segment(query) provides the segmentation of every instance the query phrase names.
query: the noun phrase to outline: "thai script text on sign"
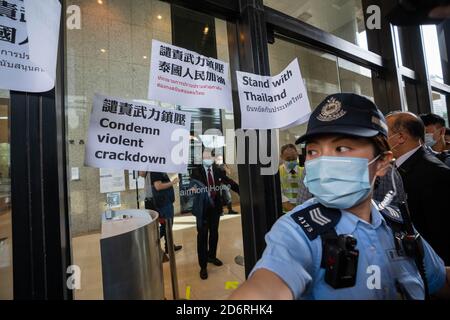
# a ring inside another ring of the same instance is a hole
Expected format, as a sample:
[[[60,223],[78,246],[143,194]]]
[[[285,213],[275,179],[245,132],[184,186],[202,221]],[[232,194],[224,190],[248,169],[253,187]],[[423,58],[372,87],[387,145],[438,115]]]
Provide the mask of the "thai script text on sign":
[[[231,87],[229,77],[229,67],[228,63],[212,58],[209,58],[192,51],[155,40],[153,40],[152,45],[150,79],[148,97],[149,99],[188,107],[199,108],[212,108],[232,110]]]

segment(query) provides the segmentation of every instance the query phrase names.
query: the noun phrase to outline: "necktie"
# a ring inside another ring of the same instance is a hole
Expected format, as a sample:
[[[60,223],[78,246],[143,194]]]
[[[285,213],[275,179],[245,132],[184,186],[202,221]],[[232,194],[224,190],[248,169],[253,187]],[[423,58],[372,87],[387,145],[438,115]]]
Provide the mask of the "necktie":
[[[208,184],[210,192],[211,198],[214,199],[216,195],[216,193],[214,184],[214,180],[212,176],[211,169],[212,168],[208,168]]]

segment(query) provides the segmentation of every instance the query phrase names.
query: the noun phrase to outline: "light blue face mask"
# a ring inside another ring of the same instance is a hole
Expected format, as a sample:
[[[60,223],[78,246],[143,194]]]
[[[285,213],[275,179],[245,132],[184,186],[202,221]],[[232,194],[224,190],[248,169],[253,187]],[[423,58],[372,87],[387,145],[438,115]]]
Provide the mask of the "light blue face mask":
[[[320,203],[329,208],[346,209],[351,208],[367,198],[372,188],[372,184],[369,179],[369,165],[375,162],[381,156],[378,156],[369,162],[366,158],[344,157],[328,157],[324,156],[305,162],[305,174],[304,184]]]
[[[293,161],[286,161],[285,164],[286,164],[286,168],[290,171],[295,169],[298,164],[299,163],[295,160]]]
[[[434,134],[432,133],[426,133],[425,136],[425,145],[429,146],[427,147],[432,147],[436,145],[437,141],[435,140],[434,139]]]
[[[209,167],[211,167],[214,162],[214,160],[212,159],[203,159],[202,161],[204,166]]]

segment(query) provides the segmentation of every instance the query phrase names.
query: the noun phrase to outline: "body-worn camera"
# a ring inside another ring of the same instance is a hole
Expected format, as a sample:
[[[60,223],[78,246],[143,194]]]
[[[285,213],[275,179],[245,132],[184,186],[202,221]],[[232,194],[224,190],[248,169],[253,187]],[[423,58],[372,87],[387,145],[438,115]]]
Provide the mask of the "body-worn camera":
[[[340,235],[334,238],[329,238],[324,241],[323,255],[322,260],[322,265],[325,269],[325,282],[336,289],[350,287],[354,286],[356,282],[356,278],[359,252],[356,248],[357,241],[352,235]]]

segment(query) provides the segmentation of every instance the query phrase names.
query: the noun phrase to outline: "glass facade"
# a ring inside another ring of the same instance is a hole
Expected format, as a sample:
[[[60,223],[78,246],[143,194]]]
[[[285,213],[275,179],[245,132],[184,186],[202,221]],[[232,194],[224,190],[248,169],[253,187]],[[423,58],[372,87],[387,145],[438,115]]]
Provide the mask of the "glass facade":
[[[367,40],[361,0],[303,0],[299,1],[295,0],[263,0],[265,5],[300,20],[304,22],[343,39],[361,47],[367,50]]]
[[[138,196],[140,209],[144,207],[145,190],[140,188],[136,194],[136,185],[131,172],[112,169],[98,169],[84,166],[84,151],[93,97],[95,93],[153,103],[163,108],[184,110],[192,113],[192,134],[194,141],[201,141],[200,136],[207,130],[216,129],[225,134],[225,130],[234,128],[233,113],[222,110],[191,108],[147,100],[150,66],[151,43],[153,39],[183,47],[225,61],[229,62],[227,30],[226,21],[177,7],[173,7],[168,3],[154,0],[148,1],[133,0],[125,1],[82,1],[78,3],[83,17],[82,29],[66,29],[66,93],[68,154],[70,203],[73,263],[79,266],[83,273],[80,290],[75,291],[75,299],[103,299],[100,246],[101,228],[101,216],[109,196],[118,200],[114,210],[136,208]],[[183,265],[197,268],[195,219],[190,213],[190,198],[180,197],[180,187],[175,187],[175,210],[174,235],[176,244],[183,244],[183,250],[176,255],[179,260],[178,277],[181,293],[188,286],[192,288],[193,296],[199,282],[198,271],[194,272]],[[221,287],[219,295],[226,295],[224,282],[237,278],[244,281],[244,270],[242,266],[235,266],[234,258],[243,253],[240,215],[224,217],[221,226],[226,234],[226,239],[219,239],[219,256],[230,263],[230,271],[210,281]],[[168,263],[164,265],[166,297],[171,293]],[[229,176],[238,182],[237,165],[229,165]],[[239,208],[239,197],[232,193],[232,206]],[[183,186],[189,175],[182,175],[180,181]],[[226,242],[227,249],[221,251],[221,241]],[[208,298],[198,294],[196,298]],[[200,126],[201,132],[193,131]],[[75,3],[68,0],[67,5]]]
[[[9,91],[0,90],[0,300],[13,299],[13,277],[12,254],[12,239],[11,206],[11,186],[10,163],[10,133],[9,135],[10,121],[9,113],[10,107]]]
[[[374,101],[374,95],[372,81],[372,74],[370,69],[363,67],[351,62],[341,58],[338,58],[339,75],[339,79],[341,88],[341,92],[349,92],[358,94],[364,96],[370,100]]]
[[[322,52],[306,48],[296,44],[280,39],[276,39],[274,44],[269,45],[269,57],[271,74],[274,75],[282,71],[293,59],[297,58],[299,62],[302,75],[308,94],[309,101],[312,108],[316,106],[327,96],[333,93],[340,92],[351,92],[363,95],[373,100],[373,92],[371,74],[370,70],[341,58]],[[279,135],[279,142],[280,146],[294,142],[300,136],[306,131],[306,123],[286,130],[280,130]]]
[[[442,68],[441,55],[441,50],[438,39],[438,35],[437,30],[435,25],[421,25],[425,53],[426,63],[430,80],[442,83],[444,83],[443,72]]]
[[[120,170],[98,169],[84,166],[84,153],[93,96],[97,93],[125,98],[146,99],[149,71],[151,38],[167,42],[171,42],[170,5],[157,1],[112,1],[99,2],[95,1],[66,2],[67,7],[75,3],[81,8],[82,24],[81,29],[66,30],[66,93],[68,153],[70,204],[70,213],[73,261],[83,272],[80,290],[75,291],[75,299],[101,299],[103,295],[100,250],[101,215],[105,208],[108,196],[118,200],[114,209],[136,208],[136,187],[131,175],[126,171]],[[143,198],[140,196],[140,206],[143,206]],[[144,190],[138,190],[141,195]]]
[[[432,112],[444,118],[446,122],[446,126],[449,127],[448,112],[446,98],[447,97],[443,94],[433,91],[432,94]]]

